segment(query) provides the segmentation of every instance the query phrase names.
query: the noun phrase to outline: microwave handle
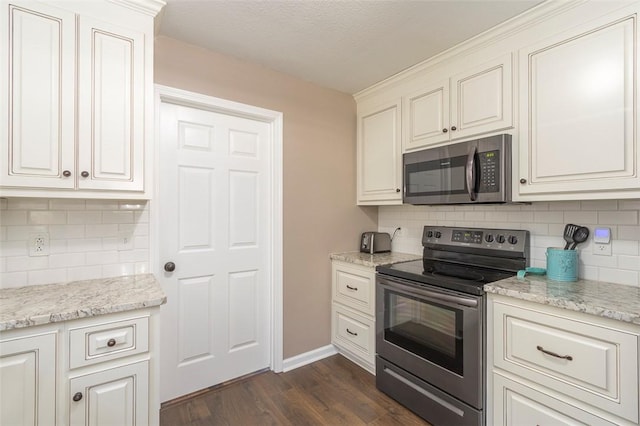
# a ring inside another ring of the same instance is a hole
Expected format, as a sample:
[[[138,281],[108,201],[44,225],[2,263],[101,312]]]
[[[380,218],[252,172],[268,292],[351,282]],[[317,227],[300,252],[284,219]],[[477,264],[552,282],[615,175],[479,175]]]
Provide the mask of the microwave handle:
[[[468,194],[471,201],[475,201],[477,195],[475,186],[476,178],[476,174],[475,159],[477,151],[477,147],[473,146],[468,155],[466,165],[466,179]]]

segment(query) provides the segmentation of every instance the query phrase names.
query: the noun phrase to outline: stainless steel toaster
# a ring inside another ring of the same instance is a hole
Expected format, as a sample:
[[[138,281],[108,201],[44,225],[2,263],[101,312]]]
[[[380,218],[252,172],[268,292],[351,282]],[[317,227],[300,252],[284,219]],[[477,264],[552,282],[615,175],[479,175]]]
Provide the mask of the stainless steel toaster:
[[[360,252],[373,254],[376,253],[387,252],[391,251],[391,238],[388,233],[372,232],[364,232],[361,237],[360,244]]]

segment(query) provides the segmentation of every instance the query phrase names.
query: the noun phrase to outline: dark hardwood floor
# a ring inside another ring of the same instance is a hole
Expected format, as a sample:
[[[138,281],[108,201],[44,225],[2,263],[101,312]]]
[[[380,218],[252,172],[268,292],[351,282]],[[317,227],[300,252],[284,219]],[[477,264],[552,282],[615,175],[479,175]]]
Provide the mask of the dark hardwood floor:
[[[160,426],[196,425],[200,426],[209,425],[247,426],[260,425],[381,425],[424,426],[429,424],[375,388],[375,377],[340,355],[335,355],[286,373],[276,374],[270,371],[261,373],[202,392],[189,398],[164,403],[160,413]]]

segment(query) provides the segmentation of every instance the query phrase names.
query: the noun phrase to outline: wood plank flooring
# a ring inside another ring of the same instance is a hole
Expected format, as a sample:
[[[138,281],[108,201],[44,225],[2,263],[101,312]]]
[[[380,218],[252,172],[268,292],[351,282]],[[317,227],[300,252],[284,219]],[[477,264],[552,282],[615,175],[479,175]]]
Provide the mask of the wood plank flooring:
[[[274,425],[322,425],[429,426],[429,424],[375,388],[375,377],[340,355],[335,355],[286,373],[277,374],[268,371],[202,392],[190,398],[164,404],[160,412],[160,426],[188,426],[223,425],[233,426]]]

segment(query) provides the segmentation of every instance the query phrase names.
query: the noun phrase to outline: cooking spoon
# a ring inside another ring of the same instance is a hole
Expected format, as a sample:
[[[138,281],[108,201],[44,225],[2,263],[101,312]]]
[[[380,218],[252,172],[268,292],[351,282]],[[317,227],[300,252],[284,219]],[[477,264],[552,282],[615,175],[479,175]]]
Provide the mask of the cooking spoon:
[[[586,241],[589,235],[589,230],[587,227],[581,226],[576,229],[573,235],[573,239],[574,241],[570,249],[575,250],[577,245]]]
[[[572,224],[568,224],[565,226],[564,233],[564,239],[566,242],[564,249],[567,250],[569,249],[571,244],[574,243],[574,235],[578,228],[580,228],[576,225]]]

